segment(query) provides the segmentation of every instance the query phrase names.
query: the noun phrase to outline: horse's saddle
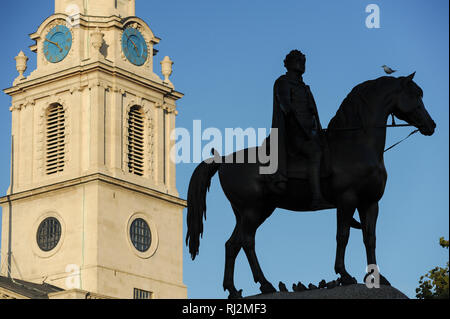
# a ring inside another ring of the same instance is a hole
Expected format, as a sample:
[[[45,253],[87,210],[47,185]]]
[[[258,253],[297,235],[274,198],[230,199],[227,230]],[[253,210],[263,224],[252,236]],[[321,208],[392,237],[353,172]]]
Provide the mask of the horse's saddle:
[[[298,152],[292,152],[288,151],[287,158],[287,170],[288,178],[301,179],[308,179],[308,158],[304,156]],[[320,174],[322,179],[331,176],[331,157],[328,143],[325,137],[321,137],[322,153]],[[268,150],[270,151],[270,140],[269,138],[264,142],[265,146],[268,146]]]
[[[288,178],[304,179],[308,179],[308,159],[304,156],[299,153],[295,154],[295,155],[288,151],[287,162],[287,170]],[[322,138],[322,153],[320,173],[321,178],[325,178],[331,175],[331,163],[330,152],[328,144],[325,138]]]

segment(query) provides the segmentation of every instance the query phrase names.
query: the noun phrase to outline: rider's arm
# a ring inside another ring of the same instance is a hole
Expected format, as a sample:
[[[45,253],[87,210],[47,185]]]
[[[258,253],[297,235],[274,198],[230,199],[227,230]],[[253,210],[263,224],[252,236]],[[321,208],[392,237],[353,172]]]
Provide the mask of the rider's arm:
[[[313,111],[316,117],[317,123],[319,127],[319,130],[322,131],[322,127],[320,121],[318,112],[315,100],[313,95],[311,91],[309,86],[306,86],[307,90],[310,100],[311,105],[313,109]]]
[[[285,114],[286,115],[292,111],[291,105],[290,86],[285,80],[279,79],[275,82],[275,95],[281,109]]]
[[[282,79],[278,79],[275,84],[275,92],[279,105],[283,112],[287,115],[290,113],[297,121],[307,136],[311,137],[309,131],[304,129],[301,119],[300,115],[296,109],[292,106],[291,101],[291,85],[286,81]]]

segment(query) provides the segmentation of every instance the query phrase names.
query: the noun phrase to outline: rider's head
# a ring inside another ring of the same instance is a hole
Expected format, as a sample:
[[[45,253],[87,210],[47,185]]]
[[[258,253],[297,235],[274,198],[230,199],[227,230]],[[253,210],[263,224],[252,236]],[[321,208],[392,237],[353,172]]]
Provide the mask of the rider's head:
[[[297,50],[292,50],[286,57],[284,61],[285,68],[289,71],[300,72],[302,75],[305,71],[306,57],[301,51]]]

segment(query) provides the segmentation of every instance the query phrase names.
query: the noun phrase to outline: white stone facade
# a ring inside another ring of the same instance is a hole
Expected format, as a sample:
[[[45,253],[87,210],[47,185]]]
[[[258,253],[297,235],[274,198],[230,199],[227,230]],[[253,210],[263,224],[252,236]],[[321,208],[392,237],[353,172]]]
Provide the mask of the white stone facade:
[[[170,160],[169,154],[174,142],[170,140],[170,133],[175,127],[176,103],[183,95],[175,90],[168,77],[172,72],[165,64],[164,81],[154,71],[154,47],[160,41],[144,21],[135,16],[135,0],[55,0],[55,14],[46,19],[30,37],[37,43],[29,48],[37,54],[37,68],[27,76],[22,75],[26,60],[22,55],[17,60],[19,76],[5,92],[11,96],[12,128],[12,180],[7,196],[0,199],[3,210],[2,231],[2,255],[12,252],[14,263],[10,266],[13,277],[35,282],[46,282],[64,289],[77,288],[97,294],[117,298],[132,298],[134,288],[151,292],[153,298],[186,298],[187,291],[182,278],[182,212],[186,202],[178,197],[175,166]],[[61,135],[64,150],[62,171],[48,176],[46,169],[49,143],[47,112],[50,105],[62,105],[60,125],[64,125]],[[128,153],[130,144],[128,120],[129,112],[132,106],[139,106],[144,115],[143,132],[143,177],[128,171]],[[70,29],[72,41],[70,52],[61,62],[52,63],[47,60],[43,50],[48,32],[57,25],[65,25]],[[143,65],[137,66],[128,61],[122,49],[122,33],[127,26],[140,31],[147,45],[149,56]],[[45,216],[54,216],[61,224],[61,238],[57,246],[49,252],[42,252],[36,243],[36,231]],[[129,225],[134,216],[141,216],[149,225],[152,236],[151,254],[141,254],[129,243]],[[65,268],[72,264],[80,266],[81,287],[66,287],[68,275]],[[81,13],[71,18],[65,13],[76,4]],[[1,275],[6,275],[8,267],[3,262]]]

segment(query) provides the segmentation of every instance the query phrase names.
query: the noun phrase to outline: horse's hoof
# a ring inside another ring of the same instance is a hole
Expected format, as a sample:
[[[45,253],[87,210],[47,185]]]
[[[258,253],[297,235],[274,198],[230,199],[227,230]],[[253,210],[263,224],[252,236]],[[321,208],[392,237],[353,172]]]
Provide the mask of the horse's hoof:
[[[380,273],[380,285],[382,285],[391,286],[390,282],[382,275]]]
[[[327,283],[326,284],[326,288],[328,289],[332,289],[337,287],[341,284],[340,283],[338,280],[334,280],[332,281],[331,281]]]
[[[343,286],[355,284],[357,284],[357,280],[353,277],[349,275],[345,275],[347,276],[341,276],[339,279],[339,283]]]
[[[262,284],[260,288],[260,290],[262,293],[263,294],[268,294],[273,293],[278,291],[273,287],[273,285],[272,284],[268,282],[269,283]]]
[[[241,288],[239,291],[235,290],[230,292],[229,297],[228,295],[228,299],[241,299],[243,298],[242,295],[243,290]]]

